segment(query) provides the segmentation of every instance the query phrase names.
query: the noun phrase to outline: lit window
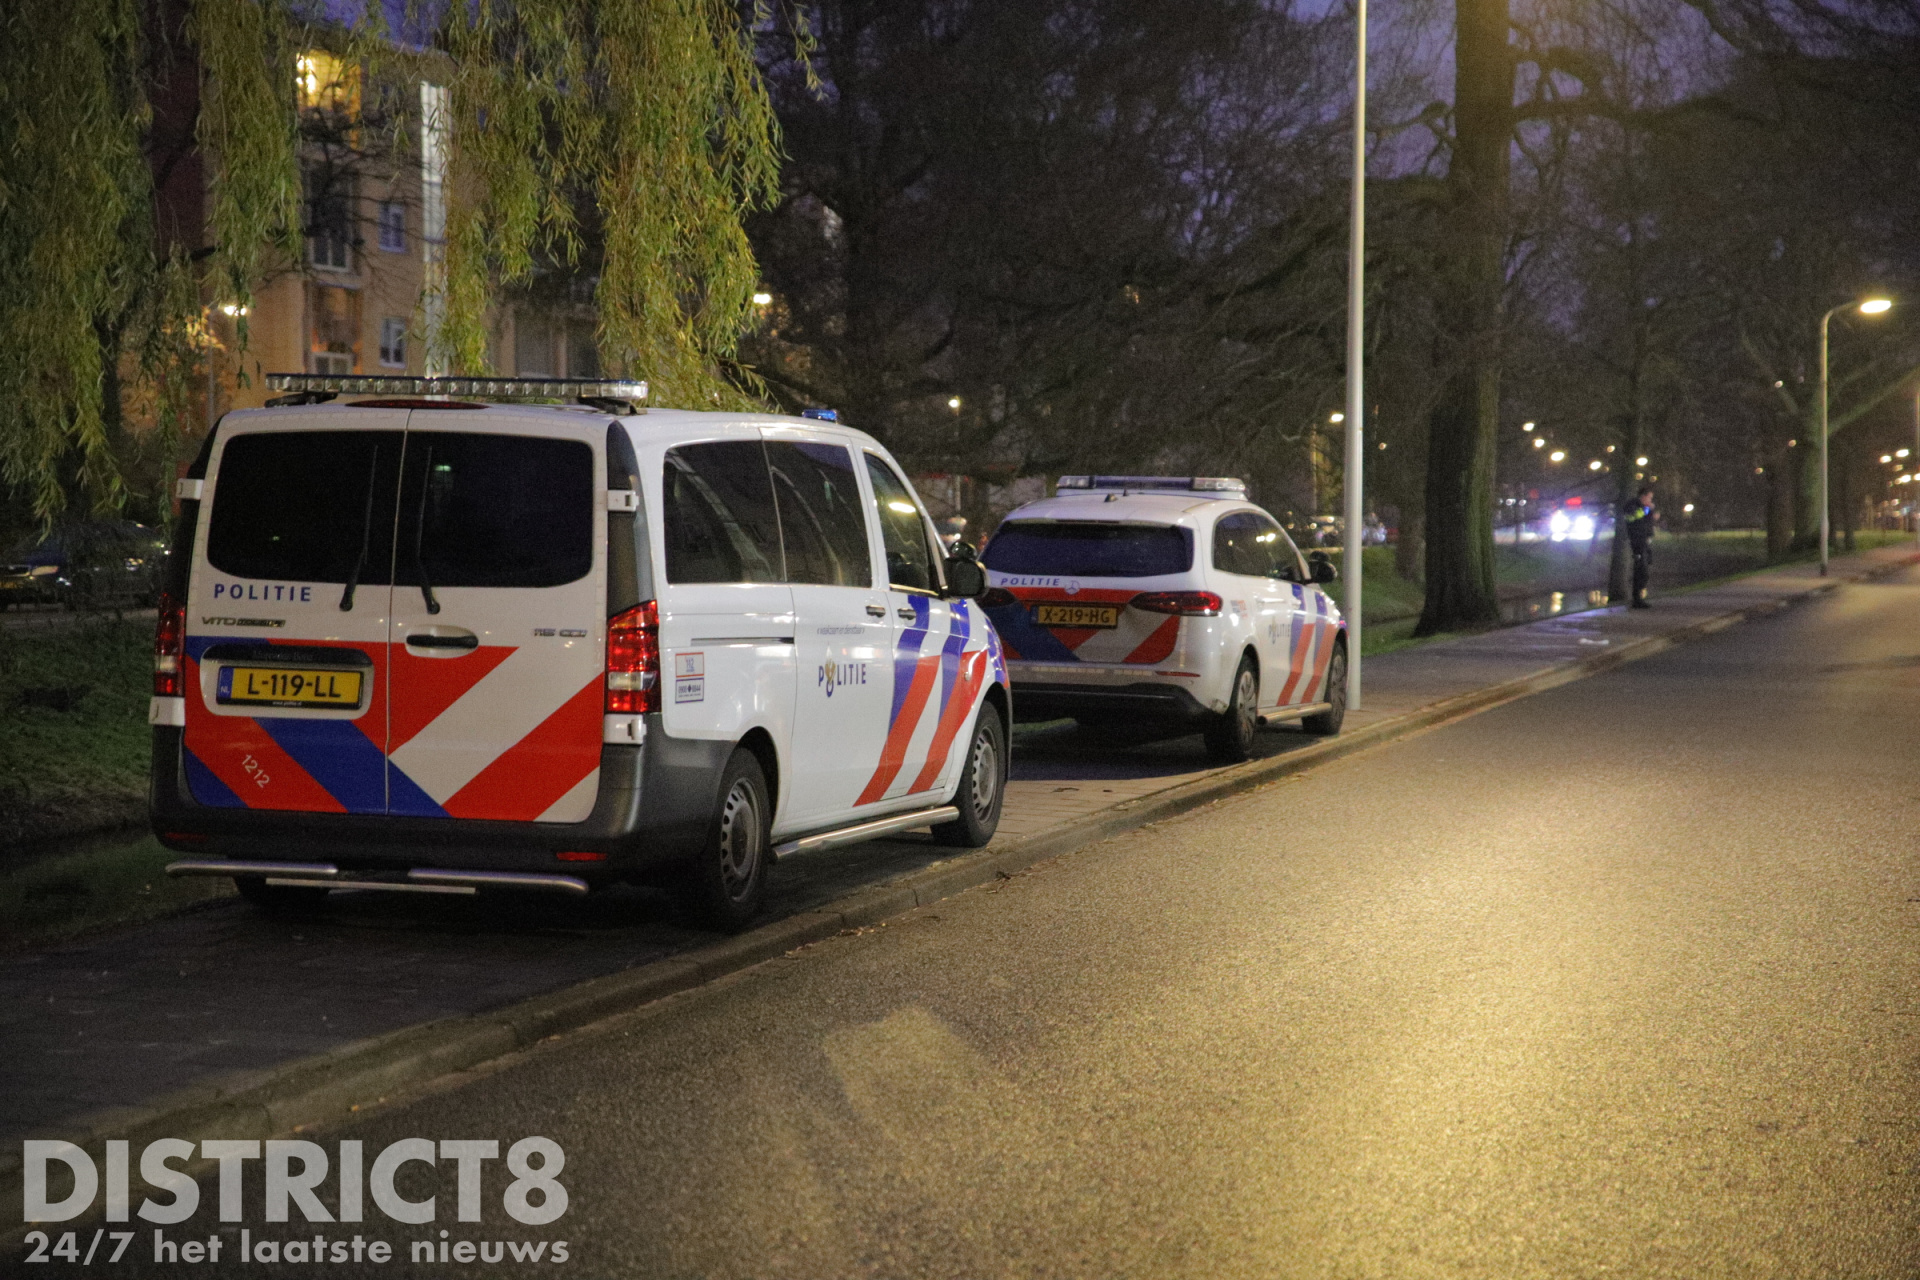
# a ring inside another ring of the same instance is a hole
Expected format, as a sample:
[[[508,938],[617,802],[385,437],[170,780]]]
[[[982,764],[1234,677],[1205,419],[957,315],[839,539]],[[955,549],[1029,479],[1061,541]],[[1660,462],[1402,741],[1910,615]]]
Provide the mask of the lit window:
[[[296,58],[296,86],[299,105],[302,109],[356,113],[359,105],[359,81],[358,68],[347,64],[332,54],[317,50],[311,50]]]
[[[406,252],[406,222],[404,205],[396,201],[385,201],[379,205],[379,247],[386,252]]]
[[[406,320],[398,317],[385,317],[382,323],[380,346],[380,361],[383,366],[401,368],[406,367]]]

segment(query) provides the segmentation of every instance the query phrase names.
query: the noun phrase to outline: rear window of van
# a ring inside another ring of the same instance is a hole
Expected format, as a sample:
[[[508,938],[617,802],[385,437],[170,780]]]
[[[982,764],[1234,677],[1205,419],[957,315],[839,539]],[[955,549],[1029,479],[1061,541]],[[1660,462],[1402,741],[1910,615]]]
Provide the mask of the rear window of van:
[[[984,557],[986,567],[999,573],[1123,578],[1171,575],[1187,572],[1193,564],[1193,535],[1189,529],[1173,526],[1077,521],[1014,521],[1002,525],[989,541]]]
[[[580,441],[474,432],[304,431],[247,434],[227,442],[217,470],[207,558],[215,569],[238,577],[292,581],[448,587],[546,587],[577,581],[592,569],[595,500],[592,447]]]
[[[358,581],[370,585],[390,582],[393,519],[403,437],[400,431],[304,431],[239,435],[225,443],[217,470],[207,556],[214,569],[237,577],[302,582],[345,583],[366,552]]]

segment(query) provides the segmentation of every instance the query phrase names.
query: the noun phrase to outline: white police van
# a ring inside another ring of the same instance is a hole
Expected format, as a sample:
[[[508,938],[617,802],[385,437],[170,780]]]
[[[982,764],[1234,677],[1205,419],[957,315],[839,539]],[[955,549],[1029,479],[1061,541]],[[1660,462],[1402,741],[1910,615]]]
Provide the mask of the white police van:
[[[180,484],[181,516],[156,642],[151,815],[162,843],[195,856],[171,864],[172,874],[233,876],[245,895],[270,907],[308,904],[339,887],[463,893],[502,887],[580,893],[612,879],[674,878],[710,922],[737,928],[759,908],[769,859],[925,826],[950,845],[985,845],[999,822],[1011,706],[999,640],[972,597],[985,589],[969,550],[947,558],[910,484],[877,441],[828,419],[633,409],[646,384],[537,379],[443,379],[272,375],[269,408],[226,414]],[[575,399],[573,404],[508,404],[514,398]]]
[[[990,589],[981,600],[1003,641],[1022,719],[1072,718],[1094,726],[1152,721],[1203,728],[1210,754],[1227,762],[1248,758],[1259,725],[1297,720],[1312,734],[1337,734],[1346,705],[1347,631],[1340,612],[1323,588],[1336,574],[1323,554],[1304,559],[1277,520],[1247,499],[1243,481],[1204,477],[1062,476],[1054,497],[1024,505],[1006,516],[983,553]]]

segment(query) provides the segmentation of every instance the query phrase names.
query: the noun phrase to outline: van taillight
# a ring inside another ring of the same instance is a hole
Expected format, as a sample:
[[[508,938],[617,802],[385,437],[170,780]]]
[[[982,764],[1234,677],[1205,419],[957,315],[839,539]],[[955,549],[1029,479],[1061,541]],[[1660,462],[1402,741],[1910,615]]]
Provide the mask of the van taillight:
[[[1150,592],[1136,595],[1129,602],[1132,607],[1146,611],[1183,616],[1218,616],[1224,603],[1221,596],[1208,591],[1189,591],[1185,592]]]
[[[163,593],[159,598],[154,653],[153,695],[158,696],[184,696],[184,679],[182,666],[185,605],[175,601],[170,593]]]
[[[609,622],[605,711],[610,714],[637,714],[657,711],[660,668],[657,603],[649,600],[617,615]]]

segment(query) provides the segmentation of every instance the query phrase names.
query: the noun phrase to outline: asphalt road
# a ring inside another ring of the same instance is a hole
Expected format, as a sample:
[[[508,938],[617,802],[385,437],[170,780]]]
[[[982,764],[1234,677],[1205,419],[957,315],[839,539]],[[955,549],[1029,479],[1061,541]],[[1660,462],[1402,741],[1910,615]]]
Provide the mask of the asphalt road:
[[[569,1210],[550,1226],[517,1226],[500,1207],[507,1176],[492,1164],[477,1225],[454,1222],[452,1164],[431,1226],[368,1222],[354,1229],[404,1245],[410,1239],[569,1241],[570,1272],[589,1276],[1910,1277],[1920,1272],[1920,785],[1920,572],[1907,571],[1145,829],[547,1046],[317,1138],[363,1140],[371,1153],[400,1138],[552,1138],[564,1147]],[[554,1275],[551,1264],[400,1265],[363,1274]],[[253,1236],[347,1236],[337,1225],[268,1227],[251,1207]],[[211,1185],[200,1217],[169,1235],[213,1232]],[[291,1266],[286,1274],[357,1274],[355,1267]]]

